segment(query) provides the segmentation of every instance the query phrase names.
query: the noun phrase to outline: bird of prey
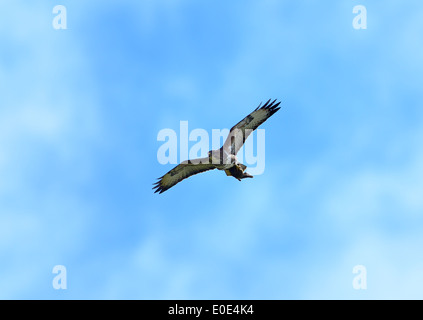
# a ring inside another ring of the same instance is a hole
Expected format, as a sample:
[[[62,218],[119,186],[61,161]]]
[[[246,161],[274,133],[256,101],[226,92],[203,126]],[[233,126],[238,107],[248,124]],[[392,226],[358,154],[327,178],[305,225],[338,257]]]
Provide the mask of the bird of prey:
[[[181,181],[193,175],[213,169],[224,170],[227,176],[231,176],[239,180],[246,178],[252,178],[253,176],[244,171],[248,168],[237,160],[236,155],[250,134],[275,113],[280,109],[280,102],[276,103],[276,98],[272,103],[270,98],[263,106],[259,105],[256,109],[233,127],[232,127],[226,140],[222,147],[216,150],[212,150],[208,152],[208,157],[184,161],[180,164],[158,179],[153,188],[157,192],[161,193],[169,189]]]

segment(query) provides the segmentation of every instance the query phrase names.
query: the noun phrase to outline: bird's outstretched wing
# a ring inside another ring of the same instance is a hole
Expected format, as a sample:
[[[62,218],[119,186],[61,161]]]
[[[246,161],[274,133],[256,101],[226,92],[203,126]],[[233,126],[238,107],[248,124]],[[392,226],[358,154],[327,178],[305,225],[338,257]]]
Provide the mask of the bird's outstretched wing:
[[[206,171],[211,170],[216,168],[216,166],[209,162],[209,158],[200,158],[198,159],[185,161],[178,165],[163,176],[154,184],[155,193],[161,193],[167,190],[175,185],[184,179],[196,174]]]
[[[237,124],[231,128],[230,132],[222,148],[224,150],[228,153],[236,155],[243,145],[249,135],[270,117],[276,112],[280,109],[279,105],[281,102],[275,104],[276,100],[272,101],[269,99],[263,106],[259,105],[256,109]]]

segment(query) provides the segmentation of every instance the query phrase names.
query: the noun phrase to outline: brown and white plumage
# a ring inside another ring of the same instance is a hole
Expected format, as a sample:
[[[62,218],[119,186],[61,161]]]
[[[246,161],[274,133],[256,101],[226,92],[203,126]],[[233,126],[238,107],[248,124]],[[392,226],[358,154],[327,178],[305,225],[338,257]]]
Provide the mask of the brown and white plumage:
[[[209,157],[206,158],[202,158],[191,161],[189,160],[185,161],[178,165],[163,176],[159,178],[157,182],[154,185],[155,193],[161,193],[167,190],[179,182],[193,175],[210,170],[212,170],[217,167],[209,162]]]
[[[270,99],[261,107],[261,103],[255,110],[234,126],[232,127],[228,136],[223,146],[223,150],[230,154],[236,155],[250,134],[255,130],[270,117],[281,108],[279,106],[281,102],[276,103],[276,98],[272,103]]]
[[[155,193],[161,193],[167,190],[186,178],[199,173],[215,169],[224,170],[228,176],[232,176],[240,181],[245,178],[251,178],[254,177],[245,172],[246,166],[238,162],[236,155],[250,134],[276,112],[280,109],[279,102],[275,104],[276,100],[272,101],[269,99],[262,107],[261,104],[251,113],[233,127],[231,129],[227,139],[222,147],[217,150],[211,150],[208,157],[185,161],[180,164],[158,179],[154,185]]]

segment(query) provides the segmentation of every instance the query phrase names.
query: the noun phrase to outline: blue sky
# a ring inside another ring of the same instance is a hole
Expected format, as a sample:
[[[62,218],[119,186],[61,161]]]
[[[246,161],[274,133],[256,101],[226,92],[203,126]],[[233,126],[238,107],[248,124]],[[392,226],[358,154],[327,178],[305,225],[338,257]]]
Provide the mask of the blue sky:
[[[423,164],[423,105],[423,26],[421,1],[302,1],[127,1],[41,1],[33,2],[15,0],[0,3],[0,237],[0,299],[368,299],[423,299]],[[264,174],[240,182],[217,171],[197,175],[158,196],[151,191],[153,181],[173,167],[157,162],[157,133],[164,128],[179,130],[179,121],[188,120],[190,129],[229,128],[270,97],[282,100],[282,109],[263,125],[266,131],[266,168]],[[67,7],[67,30],[54,30],[52,8],[59,3]],[[367,30],[354,30],[352,7],[360,4],[367,6]],[[65,265],[67,272],[67,290],[55,290],[52,286],[54,265]],[[363,264],[367,270],[367,290],[354,290],[352,268]]]

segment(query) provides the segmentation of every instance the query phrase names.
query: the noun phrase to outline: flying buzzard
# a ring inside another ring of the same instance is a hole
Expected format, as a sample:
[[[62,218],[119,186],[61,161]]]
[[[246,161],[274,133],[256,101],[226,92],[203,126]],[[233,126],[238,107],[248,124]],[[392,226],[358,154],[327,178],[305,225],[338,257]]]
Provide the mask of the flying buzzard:
[[[227,176],[232,176],[240,181],[245,178],[252,178],[253,176],[244,171],[248,168],[243,164],[238,162],[236,155],[250,134],[276,112],[280,109],[279,102],[275,104],[276,100],[272,101],[269,99],[263,106],[259,105],[255,110],[233,127],[232,127],[226,140],[222,147],[216,150],[212,150],[208,152],[208,157],[184,161],[180,164],[158,179],[153,188],[157,192],[161,193],[167,190],[183,180],[193,175],[213,169],[224,170]]]

